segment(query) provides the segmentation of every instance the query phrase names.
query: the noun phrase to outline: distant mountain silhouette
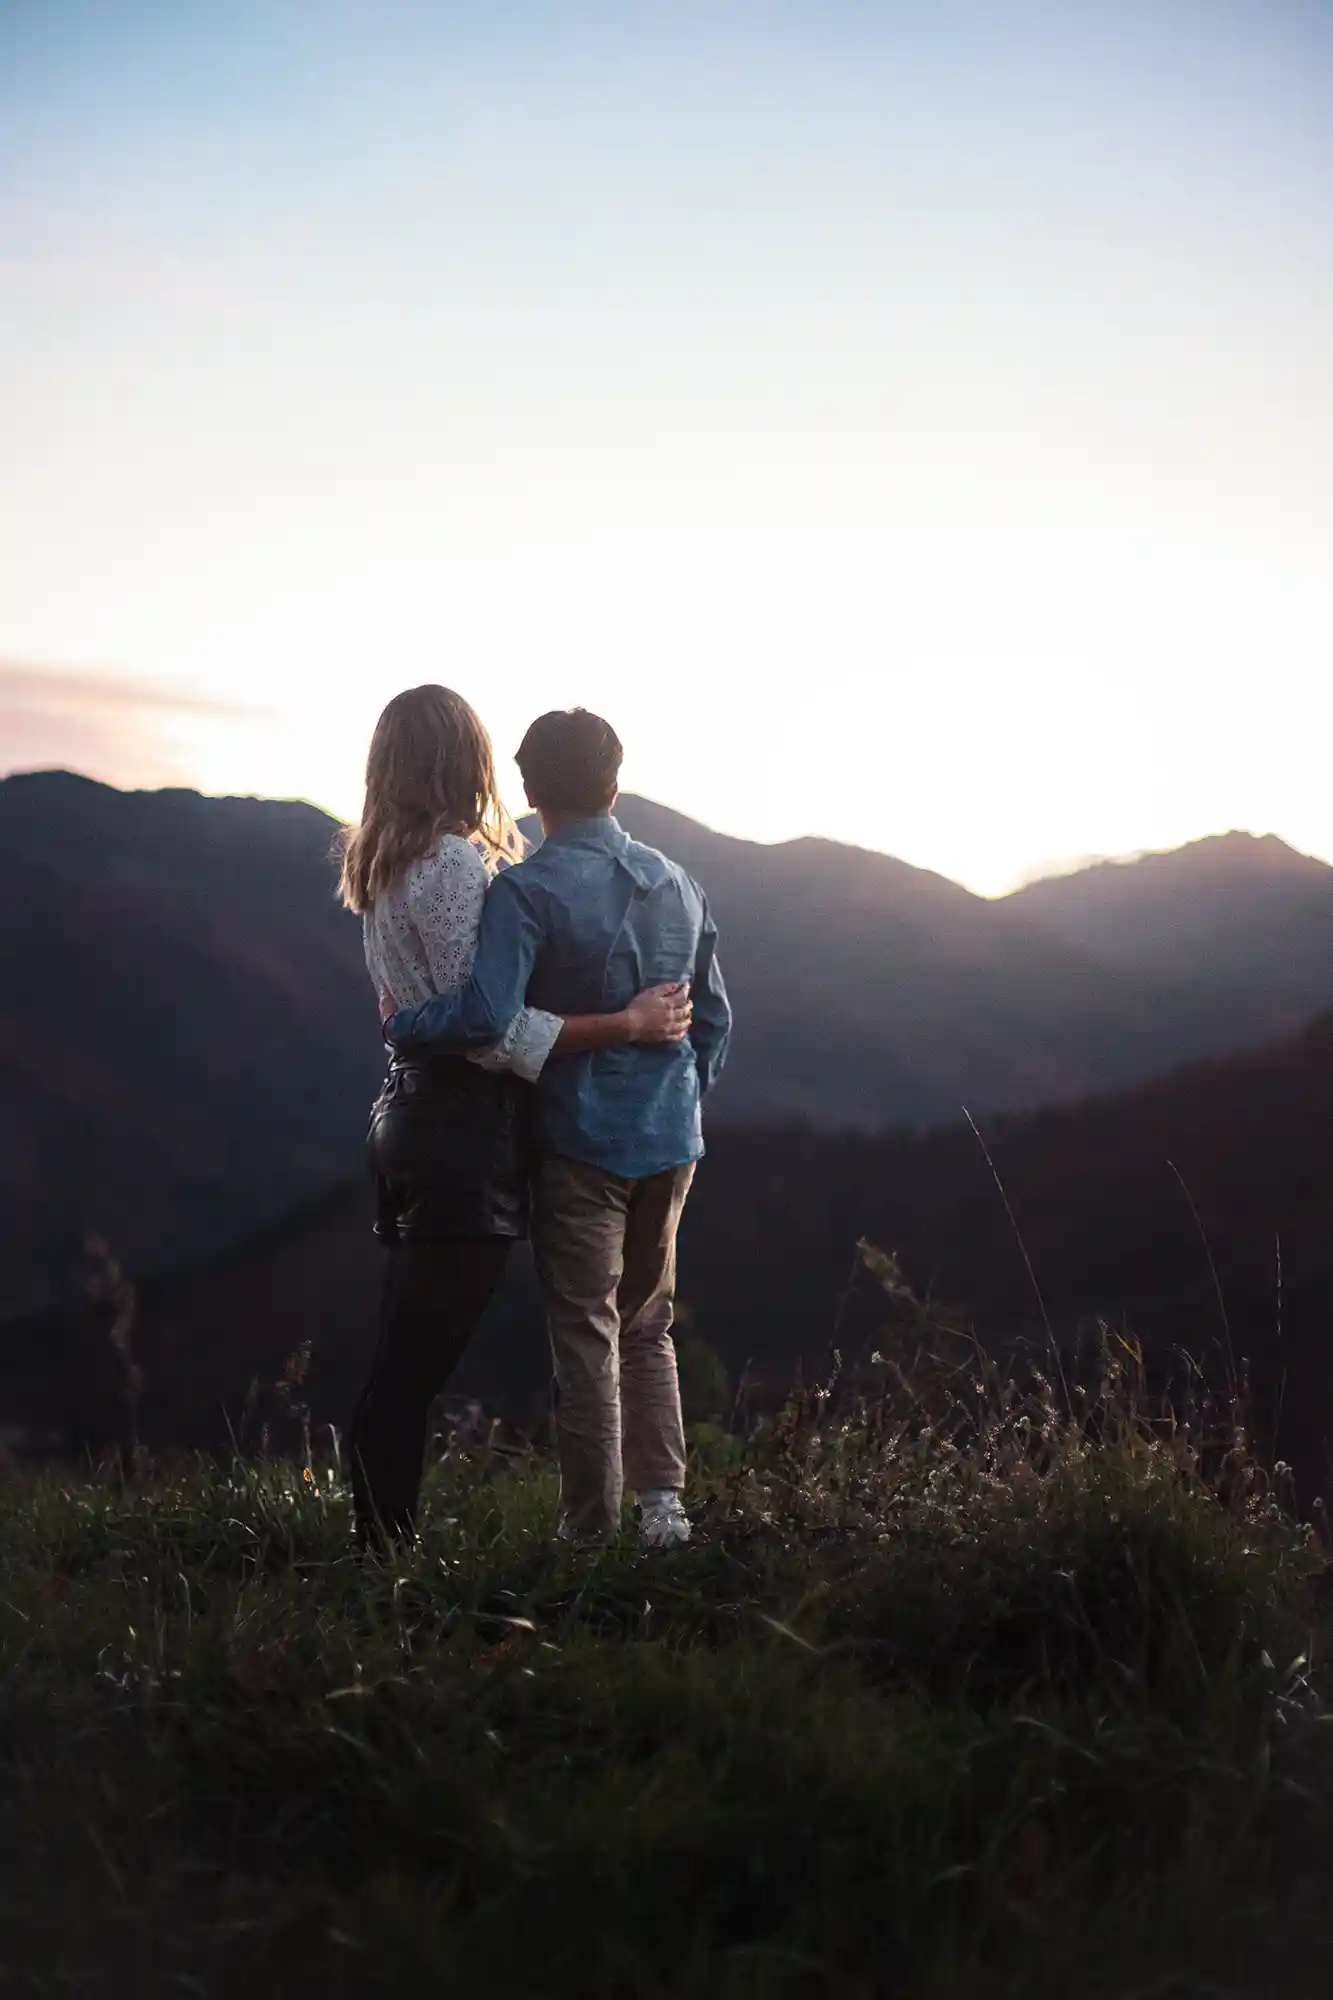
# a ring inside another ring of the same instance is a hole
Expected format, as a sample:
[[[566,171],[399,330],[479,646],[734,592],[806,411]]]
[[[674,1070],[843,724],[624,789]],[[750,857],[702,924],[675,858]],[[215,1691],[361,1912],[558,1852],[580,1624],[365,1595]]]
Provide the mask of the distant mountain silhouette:
[[[1180,1052],[1157,1037],[1143,981],[1114,981],[1083,952],[1017,923],[1008,910],[938,875],[880,854],[814,838],[768,846],[723,836],[651,802],[626,797],[616,811],[632,835],[675,856],[701,880],[723,931],[723,962],[740,1024],[720,1101],[728,1117],[749,1122],[795,1117],[874,1130],[890,1123],[929,1124],[956,1117],[961,1104],[1019,1106],[1079,1095],[1107,1076],[1146,1074]]]
[[[65,773],[37,773],[0,782],[0,1318],[42,1310],[74,1284],[84,1234],[99,1230],[135,1273],[191,1267],[354,1170],[383,1057],[356,923],[336,907],[329,854],[336,823],[309,805],[201,797],[191,792],[123,793]],[[1298,866],[1300,889],[1256,892],[1248,846],[1210,875],[1228,924],[1212,926],[1191,958],[1180,943],[1199,898],[1181,890],[1182,914],[1159,919],[1162,961],[1114,963],[1105,941],[1060,934],[1056,908],[1077,913],[1077,887],[1047,883],[997,903],[892,858],[815,839],[769,847],[722,836],[650,802],[626,797],[619,810],[630,831],[678,856],[703,882],[724,930],[723,958],[740,1020],[733,1060],[716,1101],[713,1129],[804,1121],[821,1128],[931,1127],[958,1116],[1063,1101],[1158,1073],[1183,1058],[1258,1042],[1333,1001],[1333,927],[1325,907],[1333,870]],[[1236,837],[1213,845],[1225,863]]]
[[[1232,831],[1167,852],[1146,854],[1129,862],[1103,862],[1069,875],[1037,881],[1007,897],[1006,906],[1026,923],[1115,967],[1168,980],[1223,979],[1234,992],[1237,982],[1254,995],[1272,993],[1275,1003],[1305,1015],[1333,998],[1328,977],[1333,960],[1333,867],[1295,850],[1277,838]]]
[[[1065,1350],[1099,1320],[1141,1338],[1156,1367],[1180,1347],[1218,1379],[1249,1371],[1260,1439],[1297,1463],[1307,1494],[1329,1482],[1333,1436],[1333,1372],[1327,1356],[1333,1304],[1333,1014],[1271,1048],[1191,1067],[1134,1090],[1081,1105],[984,1121],[984,1137],[1015,1222],[973,1133],[965,1128],[878,1137],[723,1127],[715,1136],[687,1212],[682,1247],[682,1291],[691,1325],[724,1355],[736,1380],[747,1366],[773,1392],[800,1370],[821,1378],[835,1344],[849,1365],[875,1347],[896,1354],[892,1307],[855,1261],[860,1236],[896,1253],[917,1294],[974,1323],[993,1344],[1046,1354],[1045,1314]],[[225,1442],[228,1426],[243,1423],[248,1384],[257,1380],[271,1412],[287,1355],[308,1337],[315,1347],[308,1392],[317,1419],[342,1420],[372,1345],[381,1252],[370,1238],[368,1190],[353,1179],[262,1232],[218,1262],[148,1287],[137,1341],[146,1376],[145,1433],[160,1442]],[[0,1416],[94,1446],[119,1434],[122,1417],[104,1310],[11,1326],[0,1369]],[[456,1387],[520,1416],[541,1405],[548,1373],[532,1276],[520,1261],[488,1330],[476,1343]],[[1035,1296],[1014,1222],[1041,1288]]]
[[[1333,869],[1276,841],[1234,833],[1131,863],[1108,863],[992,900],[884,855],[809,838],[769,848],[717,835],[659,806],[627,798],[618,813],[635,836],[675,854],[701,878],[724,927],[726,963],[742,1026],[727,1084],[729,1114],[751,1122],[785,1114],[873,1129],[955,1120],[961,1108],[996,1110],[1067,1101],[1162,1073],[1189,1059],[1260,1045],[1295,1030],[1333,1002]]]
[[[199,1256],[296,1202],[354,1161],[382,1064],[356,924],[334,905],[328,856],[334,823],[309,805],[203,798],[192,792],[123,793],[65,773],[44,773],[0,782],[0,1181],[0,1313],[42,1303],[67,1288],[85,1233],[100,1230],[134,1270]]]

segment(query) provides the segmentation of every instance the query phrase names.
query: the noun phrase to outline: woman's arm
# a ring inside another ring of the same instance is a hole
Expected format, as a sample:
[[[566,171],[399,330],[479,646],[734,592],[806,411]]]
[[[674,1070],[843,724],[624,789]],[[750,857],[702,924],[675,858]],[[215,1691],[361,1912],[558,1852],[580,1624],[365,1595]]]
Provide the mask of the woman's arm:
[[[684,1040],[690,1031],[692,1006],[687,986],[675,983],[644,990],[619,1013],[566,1016],[551,1053],[557,1057],[612,1046],[637,1043],[674,1043]]]
[[[510,1070],[534,1082],[551,1055],[570,1055],[619,1044],[680,1041],[688,1034],[692,1012],[686,988],[663,987],[646,991],[617,1013],[562,1017],[523,1005],[509,1015],[502,1033],[500,1011],[486,1024],[494,1038],[490,1045],[457,1050],[493,1072]],[[443,841],[427,864],[416,869],[409,891],[409,911],[428,961],[432,986],[440,996],[458,992],[472,970],[490,884],[477,851],[461,839]],[[398,1010],[394,995],[380,991],[381,1020],[387,1022]],[[515,949],[518,998],[528,980]]]
[[[693,1007],[686,984],[670,984],[644,990],[619,1012],[550,1018],[559,1022],[559,1028],[547,1056],[567,1056],[616,1045],[680,1042],[689,1034]],[[381,1020],[386,1023],[396,1011],[396,1001],[386,989],[380,993]],[[547,1018],[538,1010],[525,1010],[514,1025],[519,1027],[527,1015],[539,1023]],[[497,1066],[520,1067],[511,1059]]]
[[[455,993],[467,981],[474,963],[490,877],[474,845],[459,837],[442,841],[435,854],[415,871],[410,893],[411,914],[428,961],[431,987],[440,995]],[[477,1066],[494,1073],[512,1072],[534,1082],[554,1048],[562,1027],[560,1017],[524,1006],[511,1019],[491,1043],[458,1051]],[[397,1009],[386,1005],[387,993],[381,993],[381,1016],[387,1020]]]

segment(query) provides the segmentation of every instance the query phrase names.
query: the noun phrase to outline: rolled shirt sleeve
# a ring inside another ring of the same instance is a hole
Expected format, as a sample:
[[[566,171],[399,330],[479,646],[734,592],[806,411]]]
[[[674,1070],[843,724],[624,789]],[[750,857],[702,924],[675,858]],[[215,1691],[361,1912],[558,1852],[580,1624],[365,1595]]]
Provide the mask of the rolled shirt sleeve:
[[[526,1006],[515,1018],[503,1038],[490,1047],[468,1051],[468,1059],[481,1068],[490,1072],[510,1071],[533,1084],[538,1080],[564,1025],[563,1017]]]

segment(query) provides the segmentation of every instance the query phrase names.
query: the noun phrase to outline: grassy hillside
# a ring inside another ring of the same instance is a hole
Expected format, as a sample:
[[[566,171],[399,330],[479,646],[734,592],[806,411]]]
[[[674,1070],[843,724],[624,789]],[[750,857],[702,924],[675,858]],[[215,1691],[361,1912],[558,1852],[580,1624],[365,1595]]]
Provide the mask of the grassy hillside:
[[[1192,1438],[1144,1405],[1131,1353],[1114,1347],[1085,1391],[1004,1382],[922,1323],[882,1361],[883,1387],[844,1403],[809,1394],[745,1444],[710,1431],[698,1438],[699,1540],[666,1558],[555,1547],[553,1474],[539,1455],[453,1435],[434,1473],[424,1545],[395,1566],[351,1556],[345,1493],[318,1440],[310,1462],[14,1484],[0,1494],[0,1657],[7,1693],[0,1733],[0,1983],[12,1994],[350,1995],[409,1992],[672,2000],[961,1995],[1307,1995],[1324,1991],[1333,1781],[1323,1656],[1333,1625],[1322,1539],[1291,1520],[1224,1420]]]

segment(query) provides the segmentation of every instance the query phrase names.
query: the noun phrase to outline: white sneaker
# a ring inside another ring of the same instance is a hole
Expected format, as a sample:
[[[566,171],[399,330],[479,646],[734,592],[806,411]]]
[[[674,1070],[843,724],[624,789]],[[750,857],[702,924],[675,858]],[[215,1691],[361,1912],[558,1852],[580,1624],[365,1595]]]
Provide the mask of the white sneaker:
[[[640,1537],[644,1547],[656,1549],[676,1547],[690,1541],[691,1525],[677,1491],[644,1493],[640,1498],[638,1509]]]

